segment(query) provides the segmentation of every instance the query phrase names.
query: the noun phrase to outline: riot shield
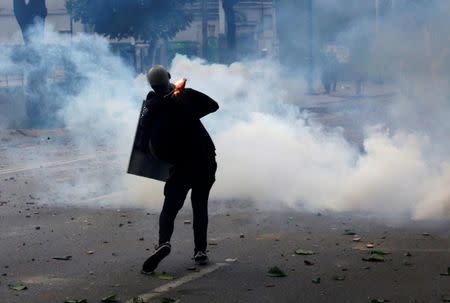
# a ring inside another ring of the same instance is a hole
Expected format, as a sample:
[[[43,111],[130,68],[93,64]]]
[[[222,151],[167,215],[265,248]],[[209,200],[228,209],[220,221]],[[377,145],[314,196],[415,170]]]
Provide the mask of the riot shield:
[[[144,126],[143,119],[146,110],[145,105],[146,101],[144,99],[141,109],[137,126],[136,133],[131,154],[127,173],[143,177],[157,180],[165,182],[168,178],[171,165],[155,157],[148,149],[148,142],[142,142],[148,137],[144,135],[146,130]]]

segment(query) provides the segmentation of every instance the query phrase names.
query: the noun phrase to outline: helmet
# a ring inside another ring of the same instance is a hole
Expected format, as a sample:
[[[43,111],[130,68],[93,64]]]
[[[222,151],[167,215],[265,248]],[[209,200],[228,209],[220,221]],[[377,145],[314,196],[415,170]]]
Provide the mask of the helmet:
[[[150,69],[147,74],[147,78],[149,83],[152,87],[157,86],[166,86],[166,88],[169,84],[169,81],[171,77],[170,74],[163,66],[159,65],[156,65]]]

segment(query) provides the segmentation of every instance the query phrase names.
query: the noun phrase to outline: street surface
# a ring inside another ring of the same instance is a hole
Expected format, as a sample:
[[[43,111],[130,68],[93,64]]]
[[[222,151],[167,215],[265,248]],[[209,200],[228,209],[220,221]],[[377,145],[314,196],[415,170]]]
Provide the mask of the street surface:
[[[57,187],[80,184],[81,177],[86,185],[91,178],[121,173],[120,156],[102,148],[90,154],[82,154],[66,138],[63,130],[2,130],[0,148],[0,303],[53,303],[85,299],[90,303],[115,294],[122,303],[141,296],[144,302],[180,302],[184,303],[219,302],[370,302],[375,299],[404,303],[418,303],[443,302],[450,294],[450,222],[411,222],[406,219],[400,221],[376,218],[364,214],[296,211],[280,207],[276,210],[266,209],[245,201],[210,201],[209,253],[212,263],[206,267],[192,268],[193,241],[190,205],[189,200],[177,219],[171,255],[161,263],[157,271],[170,276],[145,276],[139,273],[142,263],[151,253],[157,238],[158,208],[115,207],[110,205],[127,205],[129,197],[125,189],[118,189],[112,184],[78,195],[69,193],[63,197],[57,194]],[[313,112],[320,114],[332,126],[351,120],[342,118],[361,111],[358,99],[348,102],[306,106]],[[387,253],[383,262],[364,261],[374,249]],[[359,145],[361,135],[352,124],[347,136]],[[270,277],[267,271],[276,265],[287,277]],[[311,255],[299,255],[294,252],[299,249],[310,251]],[[10,288],[22,284],[28,289],[14,290]],[[8,162],[12,154],[17,154],[15,163]],[[32,161],[44,157],[52,162]]]

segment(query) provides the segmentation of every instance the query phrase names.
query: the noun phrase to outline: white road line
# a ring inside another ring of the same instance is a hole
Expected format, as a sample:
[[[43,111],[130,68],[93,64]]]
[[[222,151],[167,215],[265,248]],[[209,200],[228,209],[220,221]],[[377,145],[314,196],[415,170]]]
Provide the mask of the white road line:
[[[187,275],[172,282],[163,285],[154,289],[147,293],[137,296],[145,302],[149,300],[159,296],[166,292],[167,292],[182,285],[192,281],[200,278],[215,271],[220,268],[229,265],[225,263],[217,263],[204,268],[197,272]],[[124,303],[133,303],[133,299],[127,301]]]
[[[43,163],[33,166],[18,168],[13,168],[0,170],[0,176],[5,175],[17,173],[25,171],[33,170],[38,169],[49,168],[54,167],[61,166],[78,162],[92,160],[98,158],[103,155],[118,155],[118,153],[107,153],[101,154],[102,153],[94,155],[89,155],[78,158],[66,160],[62,160],[50,162]]]

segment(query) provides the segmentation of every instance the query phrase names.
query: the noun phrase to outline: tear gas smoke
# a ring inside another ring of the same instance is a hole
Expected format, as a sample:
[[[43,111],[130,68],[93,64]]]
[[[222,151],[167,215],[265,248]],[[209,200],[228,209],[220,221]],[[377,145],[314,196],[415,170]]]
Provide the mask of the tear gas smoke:
[[[221,110],[203,120],[216,143],[219,167],[216,183],[212,193],[212,200],[246,199],[274,209],[282,204],[296,209],[345,211],[350,210],[392,217],[406,216],[416,219],[450,219],[450,156],[447,143],[442,141],[443,134],[448,135],[449,125],[447,117],[450,107],[447,97],[447,87],[442,85],[448,77],[447,72],[434,73],[436,81],[432,83],[419,76],[423,70],[410,61],[411,68],[416,67],[415,73],[408,73],[408,86],[412,85],[420,92],[413,94],[400,93],[392,97],[391,113],[396,125],[390,133],[379,125],[366,125],[363,142],[364,152],[346,140],[341,128],[330,129],[323,126],[309,112],[299,110],[299,106],[284,101],[292,96],[288,82],[296,81],[303,87],[302,80],[286,79],[282,69],[278,64],[268,61],[241,62],[230,65],[208,64],[201,60],[177,56],[170,65],[173,78],[188,77],[188,86],[206,93],[219,102]],[[148,89],[144,76],[134,77],[130,69],[108,50],[107,41],[96,36],[84,35],[69,38],[48,32],[45,44],[35,40],[31,46],[41,57],[40,65],[50,65],[63,58],[81,78],[76,91],[64,97],[64,104],[58,112],[76,145],[84,152],[94,152],[100,144],[105,144],[109,149],[121,154],[120,173],[97,178],[95,182],[84,183],[81,176],[75,190],[94,191],[104,187],[107,180],[113,187],[127,190],[127,196],[122,205],[156,206],[162,202],[162,183],[125,174],[141,101]],[[387,53],[379,54],[377,60],[392,58],[404,51],[401,41],[393,42],[391,30],[387,35],[378,37],[377,44]],[[14,61],[11,53],[0,55],[1,68],[29,70],[36,66]],[[49,54],[45,49],[47,44],[58,45],[60,52]],[[431,123],[424,127],[422,114],[424,107]],[[416,53],[408,47],[408,56]],[[62,187],[60,195],[66,194]],[[346,39],[346,31],[341,37]]]

